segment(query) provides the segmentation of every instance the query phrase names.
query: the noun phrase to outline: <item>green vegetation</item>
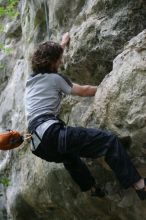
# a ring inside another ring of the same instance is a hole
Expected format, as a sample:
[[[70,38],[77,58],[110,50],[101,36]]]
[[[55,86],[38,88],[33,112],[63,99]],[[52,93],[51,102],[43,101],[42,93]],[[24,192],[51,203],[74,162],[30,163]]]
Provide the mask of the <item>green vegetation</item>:
[[[8,185],[9,187],[9,182],[8,178],[1,178],[0,180],[0,184],[2,184],[7,187]]]
[[[4,69],[4,64],[3,66],[0,62],[0,70],[3,69]]]
[[[10,19],[12,19],[16,18],[19,14],[19,13],[16,8],[17,4],[18,4],[19,0],[8,0],[4,1],[0,0],[0,18],[2,18],[2,19],[6,17]],[[10,48],[6,48],[4,44],[2,43],[0,43],[0,51],[2,51],[8,55],[12,52],[12,49]],[[4,30],[4,28],[3,24],[0,24],[0,32],[1,34]],[[2,67],[0,64],[0,69],[2,69]]]
[[[5,47],[1,42],[0,45],[0,51],[2,51],[6,53],[8,56],[12,51],[12,49],[10,48],[5,48]]]
[[[18,4],[19,0],[7,0],[5,4],[2,6],[0,6],[0,17],[2,17],[6,16],[10,18],[18,17],[16,16],[19,14],[17,10],[16,9],[16,5]]]
[[[4,28],[4,27],[1,23],[0,25],[0,32],[3,32]]]

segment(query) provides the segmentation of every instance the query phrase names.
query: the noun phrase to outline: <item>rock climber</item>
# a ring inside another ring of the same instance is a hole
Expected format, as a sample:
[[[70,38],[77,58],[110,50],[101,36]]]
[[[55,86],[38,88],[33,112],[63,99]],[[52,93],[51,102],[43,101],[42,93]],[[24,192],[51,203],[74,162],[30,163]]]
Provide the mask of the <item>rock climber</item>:
[[[73,179],[78,185],[82,191],[86,191],[90,190],[92,196],[104,197],[105,193],[104,189],[100,188],[86,165],[81,158],[92,158],[92,159],[104,156],[106,162],[114,172],[121,185],[125,188],[132,187],[134,189],[141,200],[146,200],[146,190],[145,192],[146,179],[142,178],[131,161],[120,140],[116,135],[110,132],[99,129],[67,126],[59,117],[62,94],[85,97],[90,96],[94,96],[97,90],[97,86],[87,85],[81,85],[74,83],[67,77],[58,72],[59,68],[62,63],[62,58],[64,49],[68,44],[70,40],[69,33],[65,33],[62,37],[61,44],[49,41],[40,44],[31,57],[31,63],[32,73],[28,78],[26,83],[25,102],[26,115],[28,124],[28,131],[32,134],[31,149],[33,154],[49,162],[63,163],[65,167]]]

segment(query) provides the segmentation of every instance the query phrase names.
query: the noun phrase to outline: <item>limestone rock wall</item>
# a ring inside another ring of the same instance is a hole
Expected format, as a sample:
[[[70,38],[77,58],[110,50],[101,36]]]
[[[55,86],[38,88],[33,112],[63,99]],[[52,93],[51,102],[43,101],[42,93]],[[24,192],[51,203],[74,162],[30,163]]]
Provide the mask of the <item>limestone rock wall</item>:
[[[64,57],[64,66],[62,66],[61,71],[68,75],[75,82],[98,85],[96,96],[92,98],[66,97],[63,99],[61,117],[71,125],[78,125],[108,129],[116,133],[120,136],[130,135],[132,139],[132,147],[128,149],[133,161],[139,170],[141,174],[145,174],[146,155],[145,148],[146,142],[145,138],[146,128],[146,35],[146,4],[144,0],[99,0],[53,0],[48,1],[38,0],[20,0],[18,6],[20,13],[16,19],[12,21],[6,18],[0,18],[5,28],[0,38],[5,48],[11,49],[8,54],[4,49],[0,51],[0,63],[4,66],[0,70],[0,131],[8,129],[17,129],[22,132],[26,132],[26,124],[23,100],[26,79],[30,72],[29,63],[29,57],[38,43],[48,39],[48,34],[46,26],[46,16],[48,16],[49,24],[49,34],[51,40],[60,41],[62,33],[70,30],[71,40],[69,48],[65,50]],[[0,152],[0,177],[6,179],[5,184],[0,184],[0,219],[5,220],[35,220],[65,220],[100,219],[109,220],[138,219],[145,220],[145,202],[140,202],[132,189],[126,190],[121,189],[112,172],[102,159],[94,160],[87,160],[86,162],[100,184],[104,185],[109,193],[108,197],[104,199],[94,199],[90,197],[89,193],[81,193],[61,164],[49,163],[33,156],[29,148],[29,142],[19,148],[12,151],[4,152]],[[45,15],[45,7],[44,2],[46,2],[49,14]]]

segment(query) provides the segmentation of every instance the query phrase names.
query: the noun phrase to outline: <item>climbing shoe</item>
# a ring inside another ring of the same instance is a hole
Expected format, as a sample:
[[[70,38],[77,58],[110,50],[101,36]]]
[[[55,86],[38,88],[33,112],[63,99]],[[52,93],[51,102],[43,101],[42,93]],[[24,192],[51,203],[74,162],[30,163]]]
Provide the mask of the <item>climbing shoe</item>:
[[[142,200],[146,200],[146,178],[144,178],[144,185],[145,185],[143,189],[137,190],[136,191],[137,194],[141,201]]]

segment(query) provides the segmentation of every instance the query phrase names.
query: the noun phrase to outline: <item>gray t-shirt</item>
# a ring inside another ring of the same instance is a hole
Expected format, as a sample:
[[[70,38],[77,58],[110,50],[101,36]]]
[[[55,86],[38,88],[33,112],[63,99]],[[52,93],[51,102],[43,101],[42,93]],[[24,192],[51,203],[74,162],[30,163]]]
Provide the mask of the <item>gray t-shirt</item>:
[[[60,106],[62,95],[62,93],[66,94],[70,94],[71,92],[72,84],[70,80],[66,77],[60,74],[54,73],[49,73],[41,74],[41,73],[34,76],[29,76],[26,84],[25,97],[25,109],[27,120],[28,124],[29,123],[38,116],[44,114],[49,114],[58,115],[60,111]],[[36,130],[41,139],[46,129],[53,124],[57,122],[56,120],[50,120],[38,126]],[[37,135],[33,134],[34,135],[33,140],[35,144],[34,145],[36,146],[33,146],[32,150],[36,149],[40,142],[40,140],[35,136]]]
[[[71,93],[72,84],[69,79],[65,77],[60,74],[52,73],[47,74],[49,73],[41,74],[41,73],[34,76],[29,76],[29,77],[26,84],[25,99],[25,107],[26,115],[28,123],[38,116],[44,114],[51,114],[58,115],[60,110],[60,104],[62,96],[62,93],[69,94]]]

